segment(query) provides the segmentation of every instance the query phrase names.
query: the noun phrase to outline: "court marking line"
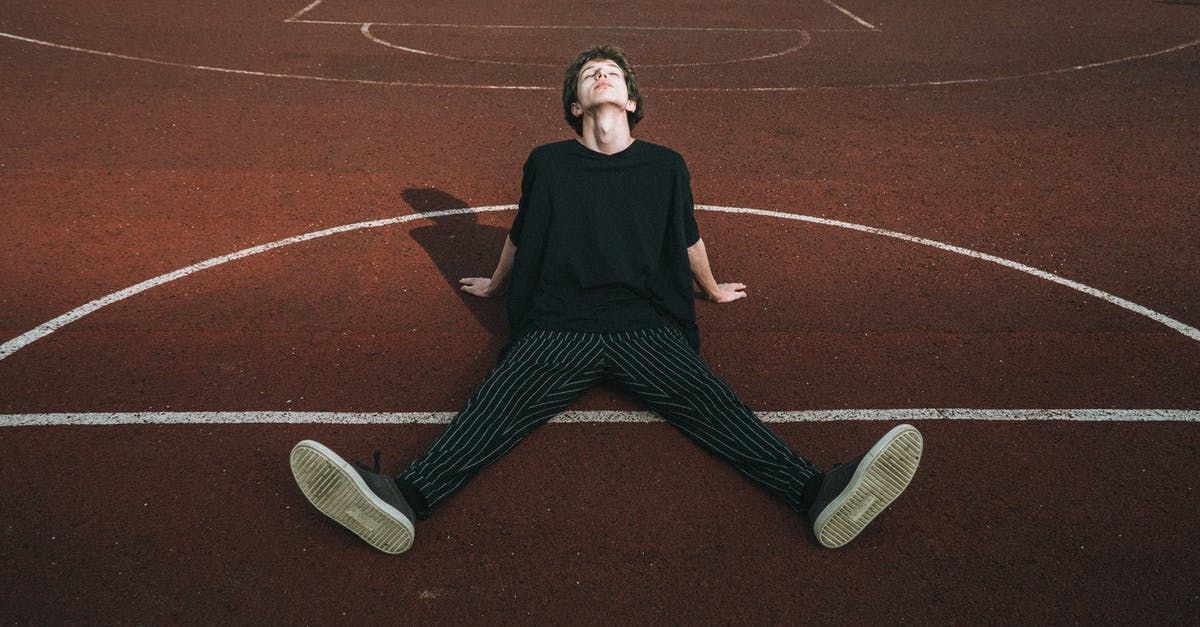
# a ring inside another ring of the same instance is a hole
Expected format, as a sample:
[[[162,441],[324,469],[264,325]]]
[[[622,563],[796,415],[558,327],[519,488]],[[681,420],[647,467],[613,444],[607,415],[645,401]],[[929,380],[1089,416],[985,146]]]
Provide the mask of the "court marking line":
[[[992,83],[1055,75],[1098,68],[1156,57],[1180,51],[1200,45],[1200,38],[1160,50],[1063,68],[1020,74],[973,78],[895,83],[761,87],[665,87],[647,88],[646,92],[685,93],[727,93],[833,91],[848,89],[886,89],[932,87]],[[198,65],[103,51],[47,41],[0,31],[0,37],[56,49],[165,66],[246,76],[314,81],[331,83],[413,88],[553,91],[561,88],[549,86],[415,82],[344,78],[259,71]]]
[[[361,21],[300,19],[321,4],[325,0],[316,0],[283,22],[288,23],[349,26],[361,26],[368,23],[381,26],[445,28],[494,29],[564,30],[624,30],[730,32],[757,33],[820,32],[870,32],[880,30],[829,0],[824,1],[866,28],[867,29],[819,29],[795,28],[726,27],[650,26],[612,25],[608,26],[590,25],[532,25],[510,24],[470,24]]]
[[[535,67],[559,67],[560,64],[524,62],[516,61],[502,61],[486,59],[474,59],[443,54],[404,46],[387,41],[373,34],[370,29],[375,23],[364,23],[360,29],[360,33],[371,42],[387,47],[419,55],[462,62]],[[793,53],[810,45],[812,40],[811,35],[805,31],[801,31],[801,40],[799,44],[783,50],[757,56],[706,62],[657,64],[647,63],[639,63],[637,67],[692,67],[709,66],[758,61],[784,56]]]
[[[55,332],[65,326],[105,307],[148,290],[219,265],[286,246],[329,236],[358,230],[399,224],[415,220],[467,214],[515,210],[517,205],[508,204],[417,213],[338,226],[282,239],[205,260],[141,282],[87,303],[30,330],[0,346],[0,360],[5,359],[26,346]],[[914,243],[992,263],[1046,280],[1099,299],[1155,321],[1200,343],[1200,330],[1136,303],[1046,271],[1001,257],[929,239],[855,223],[777,211],[709,205],[694,205],[697,210],[777,218],[837,227]]]
[[[879,31],[877,27],[861,18],[847,9],[834,2],[833,0],[824,0],[825,3],[839,11],[853,20],[871,31]]]
[[[432,28],[493,29],[499,30],[510,29],[541,30],[616,30],[697,31],[745,33],[761,33],[780,34],[805,32],[812,33],[876,33],[884,32],[878,29],[873,31],[863,28],[764,28],[738,27],[698,27],[676,26],[631,26],[615,27],[595,26],[495,24],[391,22],[371,21],[370,24],[377,26],[407,28]],[[297,21],[285,20],[294,23],[320,25],[349,26],[361,27],[364,22],[358,21],[312,20],[301,20]]]
[[[293,22],[302,21],[300,18],[305,14],[310,12],[323,3],[324,0],[315,0],[289,18],[285,19],[284,22]]]
[[[660,91],[681,91],[714,93],[729,92],[775,92],[828,91],[850,88],[873,89],[885,89],[931,87],[994,83],[1078,72],[1156,57],[1180,51],[1200,45],[1200,38],[1167,48],[1113,59],[1048,70],[1026,73],[985,77],[923,81],[836,86],[766,87],[712,88],[659,88]]]
[[[424,425],[446,425],[455,416],[455,412],[368,412],[226,411],[222,412],[77,412],[0,414],[0,427],[164,425],[275,424]],[[938,420],[994,422],[1033,422],[1056,421],[1079,422],[1200,422],[1200,410],[1158,409],[977,409],[955,408],[914,408],[910,409],[862,409],[775,411],[755,412],[763,422],[776,424],[851,421],[917,422]],[[645,424],[662,422],[661,417],[650,411],[583,411],[569,410],[554,417],[550,422],[560,424]]]
[[[308,75],[267,72],[191,64],[103,51],[45,41],[4,32],[0,32],[1,37],[52,48],[132,61],[142,62],[164,66],[256,77],[307,80],[334,83],[415,88],[509,90],[545,91],[556,89],[548,86],[536,86],[434,83],[374,80],[368,79],[354,79]]]
[[[1087,285],[1044,270],[1005,258],[934,240],[880,228],[842,221],[768,210],[713,206],[704,206],[705,210],[729,213],[747,213],[761,216],[795,220],[838,227],[896,239],[966,256],[972,258],[997,264],[1074,290],[1117,306],[1152,320],[1184,335],[1200,343],[1200,330],[1144,306]]]
[[[677,26],[600,26],[578,25],[536,25],[504,24],[436,23],[361,21],[303,20],[294,23],[325,25],[350,26],[360,26],[367,23],[377,26],[405,28],[427,28],[503,30],[618,30],[641,31],[680,31],[711,32],[757,33],[843,32],[872,32],[865,29],[768,28],[746,27],[699,27]]]

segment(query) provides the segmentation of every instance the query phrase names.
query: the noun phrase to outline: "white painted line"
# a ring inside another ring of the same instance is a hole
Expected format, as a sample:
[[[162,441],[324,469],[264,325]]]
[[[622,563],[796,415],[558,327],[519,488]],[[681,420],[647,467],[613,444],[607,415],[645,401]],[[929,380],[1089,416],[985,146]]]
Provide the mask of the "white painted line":
[[[474,213],[514,210],[517,205],[497,205],[475,208],[465,208],[405,215],[396,217],[350,224],[291,237],[217,257],[144,281],[81,306],[0,345],[0,361],[33,342],[50,335],[66,325],[107,306],[148,290],[218,265],[285,246],[347,232],[397,224],[419,219]],[[924,238],[864,225],[797,214],[758,209],[702,205],[695,205],[698,210],[751,215],[801,221],[853,230],[897,239],[998,264],[1072,289],[1115,305],[1164,325],[1200,343],[1200,331],[1165,315],[1117,296],[1030,266],[996,256]]]
[[[408,47],[393,43],[378,37],[371,32],[371,28],[377,24],[367,23],[360,26],[360,33],[370,41],[379,45],[419,55],[464,62],[534,67],[560,67],[559,63],[539,63],[515,61],[502,61],[459,57]],[[755,56],[704,62],[659,64],[645,63],[639,63],[636,67],[692,67],[721,65],[745,62],[759,61],[783,56],[793,53],[806,47],[811,43],[812,39],[810,34],[804,31],[799,31],[801,41],[797,45],[778,51]]]
[[[301,17],[313,10],[325,0],[314,0],[313,2],[289,18],[283,21],[288,22],[302,22]]]
[[[1200,45],[1200,38],[1167,48],[1150,52],[1062,68],[1025,73],[984,77],[907,82],[828,86],[817,85],[807,86],[711,88],[657,88],[653,91],[678,92],[730,93],[749,92],[778,92],[833,91],[845,89],[889,89],[935,87],[963,85],[986,84],[1057,75],[1094,69],[1161,56],[1177,52]]]
[[[459,61],[466,60],[460,58],[447,55],[442,55],[418,49],[406,47],[383,40],[374,36],[371,32],[372,23],[363,23],[360,28],[361,34],[369,40],[374,43],[395,49],[415,54],[442,58]],[[505,62],[495,61],[481,61],[487,63],[504,64],[511,64]],[[512,64],[518,64],[514,62]]]
[[[57,49],[164,66],[257,77],[307,80],[334,83],[416,88],[440,88],[499,90],[531,90],[548,91],[560,88],[540,86],[435,83],[354,79],[308,75],[267,72],[190,64],[95,50],[51,42],[0,32],[1,37]]]
[[[795,33],[806,32],[816,29],[796,28],[723,27],[664,26],[660,25],[653,26],[577,25],[541,25],[495,24],[444,23],[393,22],[372,21],[371,24],[378,26],[408,28],[482,29],[487,30],[578,30],[582,31],[597,30],[659,31],[727,32],[744,33]],[[365,22],[357,21],[312,20],[284,20],[290,22],[308,24],[346,26],[361,26]],[[835,30],[819,32],[863,32],[860,28],[849,31]]]
[[[482,29],[489,30],[619,30],[642,31],[679,31],[753,33],[799,33],[803,32],[838,33],[859,33],[880,32],[859,28],[768,28],[746,27],[699,27],[677,26],[614,26],[489,24],[448,23],[389,22],[371,21],[372,26],[407,28]],[[358,21],[316,20],[289,20],[283,21],[305,24],[361,27],[364,22]]]
[[[1160,50],[1063,68],[1019,74],[969,78],[892,83],[833,85],[819,85],[768,87],[659,87],[645,90],[649,92],[696,93],[791,92],[935,87],[1002,82],[1088,70],[1165,55],[1200,45],[1200,38]],[[247,76],[313,81],[333,83],[415,88],[545,91],[554,91],[561,87],[547,86],[444,83],[371,80],[270,72],[198,65],[96,50],[46,41],[0,31],[0,37],[57,49],[164,66]]]
[[[831,0],[824,0],[825,3],[839,11],[861,25],[872,31],[877,31],[880,29],[856,15],[847,9],[837,4]]]
[[[849,229],[923,245],[993,263],[1049,281],[1113,304],[1164,325],[1200,343],[1200,330],[1138,304],[1081,283],[1012,260],[933,240],[863,225],[802,215],[755,209],[709,206],[704,206],[706,210],[721,212],[749,214],[809,222]]]
[[[219,424],[352,424],[445,425],[454,417],[455,412],[316,412],[258,411],[254,412],[155,412],[0,414],[0,427],[89,426]],[[1200,410],[1140,409],[987,409],[928,408],[924,409],[862,409],[759,412],[759,416],[764,422],[777,424],[843,421],[875,421],[914,422],[935,420],[1024,422],[1035,421],[1109,422],[1200,422]],[[652,423],[662,421],[658,415],[647,411],[567,411],[552,419],[553,423]]]
[[[391,218],[355,223],[295,236],[253,247],[203,261],[147,280],[92,301],[43,324],[7,342],[0,346],[0,361],[31,343],[46,336],[75,321],[107,306],[148,290],[190,275],[200,271],[253,255],[290,245],[341,233],[396,224],[418,219],[473,213],[507,210],[514,209],[514,205],[458,209],[404,215]]]

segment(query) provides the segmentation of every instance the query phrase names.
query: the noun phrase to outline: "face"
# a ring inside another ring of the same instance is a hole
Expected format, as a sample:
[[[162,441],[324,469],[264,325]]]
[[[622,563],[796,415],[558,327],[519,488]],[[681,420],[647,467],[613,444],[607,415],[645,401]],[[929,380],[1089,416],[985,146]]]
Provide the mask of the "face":
[[[580,70],[576,103],[572,105],[572,112],[578,117],[582,115],[583,111],[602,104],[611,104],[619,106],[630,112],[636,111],[636,101],[629,98],[624,72],[615,62],[607,59],[596,59],[585,64]]]

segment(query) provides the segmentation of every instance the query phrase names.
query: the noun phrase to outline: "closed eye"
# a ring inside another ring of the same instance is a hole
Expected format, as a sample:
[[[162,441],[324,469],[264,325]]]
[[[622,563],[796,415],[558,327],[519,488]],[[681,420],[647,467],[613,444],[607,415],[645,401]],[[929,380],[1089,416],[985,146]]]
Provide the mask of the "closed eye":
[[[619,67],[615,65],[608,65],[606,66],[594,66],[588,69],[586,69],[582,75],[583,78],[588,79],[594,78],[601,68],[603,67],[607,74],[615,76],[623,76],[623,75]]]

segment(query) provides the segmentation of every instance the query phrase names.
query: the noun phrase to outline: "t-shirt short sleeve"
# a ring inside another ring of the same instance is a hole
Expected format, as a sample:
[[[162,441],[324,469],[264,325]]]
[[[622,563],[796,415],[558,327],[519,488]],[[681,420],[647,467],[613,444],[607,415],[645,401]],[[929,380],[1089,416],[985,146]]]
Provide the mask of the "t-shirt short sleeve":
[[[681,193],[678,194],[678,201],[682,206],[685,243],[689,247],[695,244],[701,237],[694,213],[694,204],[690,182],[690,174],[685,162],[680,158],[678,167],[680,171],[678,176],[680,177],[679,186]]]
[[[700,240],[700,235],[699,228],[694,215],[694,206],[689,202],[684,217],[684,229],[686,246],[690,247]]]
[[[534,176],[533,153],[527,159],[523,168],[523,172],[521,188],[521,197],[518,206],[518,210],[509,231],[509,238],[515,245],[519,240],[522,231],[524,227],[532,190]]]
[[[513,242],[514,246],[519,240],[521,232],[524,226],[525,216],[524,207],[518,206],[518,212],[511,225],[509,230],[508,237]]]

